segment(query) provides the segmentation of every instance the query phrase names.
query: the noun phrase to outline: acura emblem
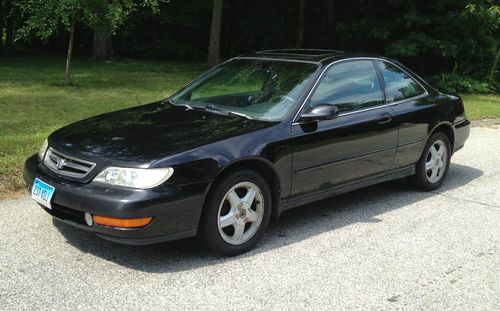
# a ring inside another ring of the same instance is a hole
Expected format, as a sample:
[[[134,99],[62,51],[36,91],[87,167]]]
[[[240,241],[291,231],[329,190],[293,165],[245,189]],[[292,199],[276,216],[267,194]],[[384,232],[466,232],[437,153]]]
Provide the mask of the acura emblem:
[[[59,170],[63,169],[66,163],[66,160],[61,158],[62,159],[60,159],[57,161],[56,166]]]

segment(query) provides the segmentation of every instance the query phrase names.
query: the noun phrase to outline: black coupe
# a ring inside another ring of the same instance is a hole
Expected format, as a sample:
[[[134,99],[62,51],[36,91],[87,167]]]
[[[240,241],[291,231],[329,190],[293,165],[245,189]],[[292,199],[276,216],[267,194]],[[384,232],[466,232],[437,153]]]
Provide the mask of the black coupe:
[[[261,239],[271,218],[276,218],[287,209],[388,180],[409,177],[421,190],[437,189],[444,182],[452,154],[463,146],[469,134],[470,123],[465,117],[463,101],[458,97],[441,93],[396,60],[365,54],[351,54],[328,50],[269,50],[230,59],[202,75],[165,100],[98,116],[69,125],[52,133],[37,154],[26,160],[24,177],[33,199],[57,219],[112,241],[138,245],[196,236],[210,249],[226,255],[235,255],[249,250]]]

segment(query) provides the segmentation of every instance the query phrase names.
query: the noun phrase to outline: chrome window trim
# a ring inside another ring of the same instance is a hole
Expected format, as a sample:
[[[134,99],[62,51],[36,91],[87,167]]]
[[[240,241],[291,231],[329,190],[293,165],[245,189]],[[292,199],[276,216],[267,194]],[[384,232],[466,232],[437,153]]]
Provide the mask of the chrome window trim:
[[[321,62],[303,60],[289,59],[279,58],[267,57],[263,57],[239,56],[231,59],[231,60],[238,59],[260,60],[272,61],[285,62],[305,63],[312,64],[319,66]]]
[[[339,114],[339,116],[343,116],[348,115],[355,114],[359,112],[362,112],[376,109],[380,108],[387,107],[399,104],[403,102],[414,100],[425,96],[428,95],[423,93],[416,96],[415,96],[405,99],[396,102],[392,102],[380,105],[367,108],[363,109],[355,110]]]
[[[351,111],[339,114],[338,117],[346,116],[350,115],[364,112],[377,109],[388,107],[395,105],[397,105],[407,101],[415,100],[421,98],[422,98],[428,95],[428,93],[424,93],[426,94],[422,94],[409,98],[395,102],[379,105],[367,108]],[[294,125],[298,125],[303,124],[299,121],[295,121],[291,124]]]
[[[319,52],[326,52],[325,54],[338,53],[345,53],[345,52],[341,50],[329,49],[314,49],[294,48],[285,49],[287,48],[283,49],[272,49],[262,50],[255,53],[258,54],[265,54],[267,53],[282,54],[282,52],[288,52],[292,51],[299,52],[306,52],[310,51]],[[319,54],[301,54],[304,55],[314,55],[312,56],[319,55]],[[293,53],[292,53],[290,54],[297,55]],[[320,54],[322,55],[324,55],[324,54]]]
[[[339,114],[339,117],[352,114],[358,113],[380,108],[399,104],[408,101],[427,96],[429,94],[426,88],[409,73],[394,62],[389,60],[384,59],[375,57],[354,57],[352,58],[348,58],[335,61],[327,65],[323,70],[319,76],[298,110],[293,119],[292,125],[299,125],[298,118],[305,105],[309,100],[315,90],[316,90],[317,86],[327,71],[334,65],[338,63],[346,61],[359,60],[374,60],[386,62],[391,64],[395,66],[405,73],[423,89],[424,93],[408,98],[392,102],[388,102],[385,100],[384,104],[376,106],[358,110],[348,112]],[[385,95],[385,83],[384,85],[383,91]]]

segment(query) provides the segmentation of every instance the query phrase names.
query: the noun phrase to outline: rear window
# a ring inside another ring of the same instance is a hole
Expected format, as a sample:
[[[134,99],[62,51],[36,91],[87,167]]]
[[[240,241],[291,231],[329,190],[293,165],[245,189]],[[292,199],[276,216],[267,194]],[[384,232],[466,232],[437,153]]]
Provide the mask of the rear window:
[[[387,102],[392,102],[401,100],[406,99],[417,96],[425,93],[425,90],[412,78],[405,72],[396,66],[386,62],[378,61],[384,79],[386,92]]]

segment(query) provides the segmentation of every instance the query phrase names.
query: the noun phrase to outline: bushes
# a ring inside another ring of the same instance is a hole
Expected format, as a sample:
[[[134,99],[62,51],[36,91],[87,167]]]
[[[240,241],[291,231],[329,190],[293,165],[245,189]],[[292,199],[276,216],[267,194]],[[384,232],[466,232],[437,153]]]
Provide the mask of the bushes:
[[[437,88],[442,92],[455,94],[460,93],[490,93],[498,91],[497,86],[492,83],[481,81],[467,76],[456,74],[442,74],[430,77],[431,84]]]

